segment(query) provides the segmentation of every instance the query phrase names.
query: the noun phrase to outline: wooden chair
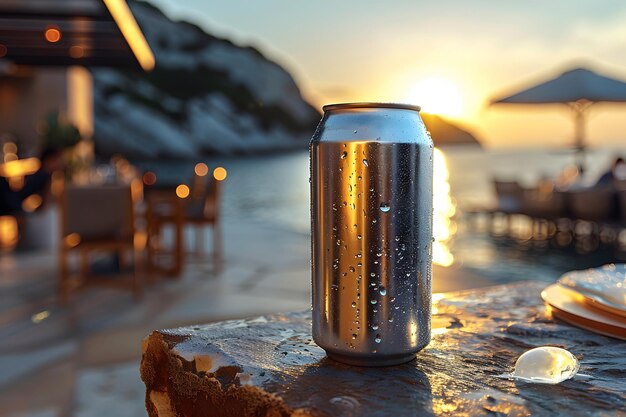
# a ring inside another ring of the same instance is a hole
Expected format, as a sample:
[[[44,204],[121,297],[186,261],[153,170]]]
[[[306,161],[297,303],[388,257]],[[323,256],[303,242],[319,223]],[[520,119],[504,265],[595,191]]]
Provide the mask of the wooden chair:
[[[60,274],[59,287],[59,297],[62,302],[66,302],[72,290],[84,286],[96,284],[115,286],[125,284],[129,286],[137,300],[140,296],[142,288],[142,267],[141,252],[145,244],[143,236],[135,231],[135,204],[140,195],[141,184],[136,181],[128,185],[66,186],[62,192],[60,200],[61,228],[61,239],[59,259]],[[127,280],[123,281],[90,276],[90,255],[95,252],[111,252],[119,255],[120,273],[126,266],[128,253],[132,253],[133,267]],[[71,253],[79,253],[79,273],[77,277],[70,277],[69,257]]]
[[[185,201],[184,206],[184,224],[194,226],[196,249],[196,253],[201,256],[204,254],[204,231],[206,226],[212,227],[212,256],[215,269],[219,271],[222,265],[222,237],[219,218],[220,212],[220,204],[221,182],[210,176],[206,175],[200,176],[196,174],[192,183],[192,187],[190,195]]]

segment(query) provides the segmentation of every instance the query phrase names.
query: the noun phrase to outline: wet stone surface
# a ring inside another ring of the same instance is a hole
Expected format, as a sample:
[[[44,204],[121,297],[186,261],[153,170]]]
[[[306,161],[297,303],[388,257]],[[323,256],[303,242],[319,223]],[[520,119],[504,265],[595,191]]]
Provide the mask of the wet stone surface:
[[[147,406],[150,416],[225,416],[230,415],[271,416],[358,416],[501,415],[624,416],[626,407],[626,342],[594,334],[553,320],[538,296],[545,283],[526,282],[517,284],[434,296],[432,342],[409,364],[384,368],[360,368],[343,365],[327,359],[323,351],[310,338],[310,311],[153,332],[145,342],[141,371],[147,387]],[[561,347],[573,353],[580,362],[580,372],[590,377],[570,379],[557,385],[543,385],[511,380],[498,376],[512,372],[516,359],[527,350],[546,345]]]

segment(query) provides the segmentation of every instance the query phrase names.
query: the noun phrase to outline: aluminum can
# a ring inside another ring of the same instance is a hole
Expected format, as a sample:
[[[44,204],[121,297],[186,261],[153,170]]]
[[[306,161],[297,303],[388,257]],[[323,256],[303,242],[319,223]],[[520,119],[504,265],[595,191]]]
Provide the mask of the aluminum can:
[[[312,246],[312,331],[315,342],[324,349],[330,358],[347,364],[365,366],[387,366],[409,361],[430,342],[431,323],[432,229],[433,197],[433,143],[416,106],[378,103],[350,103],[324,106],[324,114],[310,143]]]

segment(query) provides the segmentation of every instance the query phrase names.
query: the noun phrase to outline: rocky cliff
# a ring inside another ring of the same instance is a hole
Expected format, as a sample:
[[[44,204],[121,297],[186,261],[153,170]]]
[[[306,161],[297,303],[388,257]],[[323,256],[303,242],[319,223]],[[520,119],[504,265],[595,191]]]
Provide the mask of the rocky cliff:
[[[131,1],[130,6],[156,57],[157,66],[152,72],[146,73],[135,70],[97,69],[93,71],[94,87],[95,142],[97,152],[104,156],[116,153],[143,158],[188,158],[200,155],[256,153],[299,148],[305,148],[320,117],[319,112],[303,99],[296,83],[288,72],[253,48],[239,46],[211,35],[192,23],[172,21],[154,6],[142,1]]]

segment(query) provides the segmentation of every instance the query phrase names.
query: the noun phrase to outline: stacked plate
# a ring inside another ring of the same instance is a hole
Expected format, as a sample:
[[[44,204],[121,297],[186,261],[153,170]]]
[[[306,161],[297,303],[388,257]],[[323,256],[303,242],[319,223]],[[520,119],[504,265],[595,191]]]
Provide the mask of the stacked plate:
[[[580,271],[574,271],[564,274],[557,282],[543,290],[541,296],[551,309],[555,317],[571,324],[594,332],[621,339],[626,341],[626,264],[610,264],[599,268]]]

